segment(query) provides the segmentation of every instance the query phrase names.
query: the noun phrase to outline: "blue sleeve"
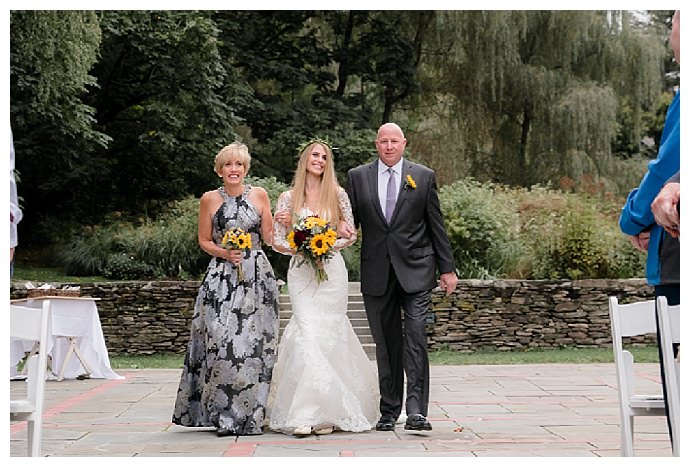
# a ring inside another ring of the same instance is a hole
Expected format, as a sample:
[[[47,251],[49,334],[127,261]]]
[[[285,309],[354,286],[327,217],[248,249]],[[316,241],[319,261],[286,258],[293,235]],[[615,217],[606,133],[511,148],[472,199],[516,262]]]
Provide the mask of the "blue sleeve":
[[[648,164],[648,169],[639,186],[629,194],[619,220],[620,230],[629,235],[636,235],[655,224],[654,218],[651,208],[651,204],[663,186],[670,177],[680,170],[680,93],[678,92],[669,107],[657,158]]]

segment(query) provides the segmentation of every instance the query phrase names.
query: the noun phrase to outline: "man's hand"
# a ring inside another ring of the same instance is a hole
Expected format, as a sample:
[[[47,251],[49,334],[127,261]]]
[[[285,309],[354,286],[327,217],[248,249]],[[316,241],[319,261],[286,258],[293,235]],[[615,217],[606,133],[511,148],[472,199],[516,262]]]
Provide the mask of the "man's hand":
[[[648,249],[648,245],[650,236],[650,232],[646,231],[634,236],[632,234],[629,238],[633,246],[639,250],[646,252]]]
[[[454,291],[457,285],[458,281],[457,277],[455,272],[450,272],[446,273],[440,274],[439,287],[444,290],[447,296],[451,295]]]
[[[656,222],[666,230],[672,237],[677,238],[680,236],[679,228],[680,222],[680,216],[678,210],[678,206],[680,199],[680,183],[671,182],[665,185],[652,203],[651,208]]]

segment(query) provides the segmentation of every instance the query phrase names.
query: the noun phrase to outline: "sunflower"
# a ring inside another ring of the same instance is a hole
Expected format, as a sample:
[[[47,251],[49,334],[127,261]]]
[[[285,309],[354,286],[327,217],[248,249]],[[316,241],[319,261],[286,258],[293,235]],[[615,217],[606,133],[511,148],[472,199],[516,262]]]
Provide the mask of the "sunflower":
[[[245,234],[239,235],[234,242],[240,250],[241,249],[250,249],[251,247],[251,235],[246,233]]]
[[[328,237],[324,234],[317,234],[312,237],[310,244],[310,248],[315,255],[319,256],[328,252],[329,248],[328,243]]]
[[[305,227],[310,230],[316,225],[316,218],[312,217],[309,217],[305,219],[304,224]]]
[[[326,225],[327,225],[327,221],[324,219],[322,219],[317,216],[311,216],[307,218],[306,219],[304,223],[307,229],[311,229],[316,226],[322,227]]]
[[[294,240],[295,236],[295,232],[296,231],[292,230],[287,234],[286,238],[289,245],[291,249],[296,250],[297,246]]]
[[[337,238],[337,236],[336,232],[332,229],[328,229],[324,234],[325,235],[327,240],[326,240],[329,246],[333,246],[334,245]]]
[[[231,232],[229,231],[227,231],[224,236],[221,242],[221,243],[224,247],[230,240]]]

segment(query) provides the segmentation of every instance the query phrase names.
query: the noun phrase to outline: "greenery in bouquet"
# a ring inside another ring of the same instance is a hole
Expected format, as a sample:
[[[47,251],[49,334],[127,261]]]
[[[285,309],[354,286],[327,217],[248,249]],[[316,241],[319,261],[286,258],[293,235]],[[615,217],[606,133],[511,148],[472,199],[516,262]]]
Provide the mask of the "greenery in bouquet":
[[[317,283],[320,283],[328,279],[324,266],[326,261],[330,259],[333,255],[333,246],[337,238],[336,232],[326,220],[315,215],[300,218],[293,226],[286,238],[291,248],[300,256],[301,260],[297,265],[308,264],[315,270]]]
[[[252,245],[251,234],[240,228],[233,228],[226,232],[221,242],[222,247],[229,250],[236,250],[251,249]],[[241,263],[236,265],[237,268],[238,282],[243,282],[245,278]]]

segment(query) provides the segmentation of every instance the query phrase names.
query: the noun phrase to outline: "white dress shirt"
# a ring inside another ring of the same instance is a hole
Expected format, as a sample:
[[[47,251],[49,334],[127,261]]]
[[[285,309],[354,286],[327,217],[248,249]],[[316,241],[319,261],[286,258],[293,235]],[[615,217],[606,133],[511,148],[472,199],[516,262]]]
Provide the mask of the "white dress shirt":
[[[385,216],[386,208],[386,204],[387,186],[389,177],[389,173],[387,171],[389,167],[379,160],[378,167],[378,192],[381,209]],[[403,158],[392,167],[394,173],[396,200],[397,202],[397,196],[399,192],[402,174]]]

